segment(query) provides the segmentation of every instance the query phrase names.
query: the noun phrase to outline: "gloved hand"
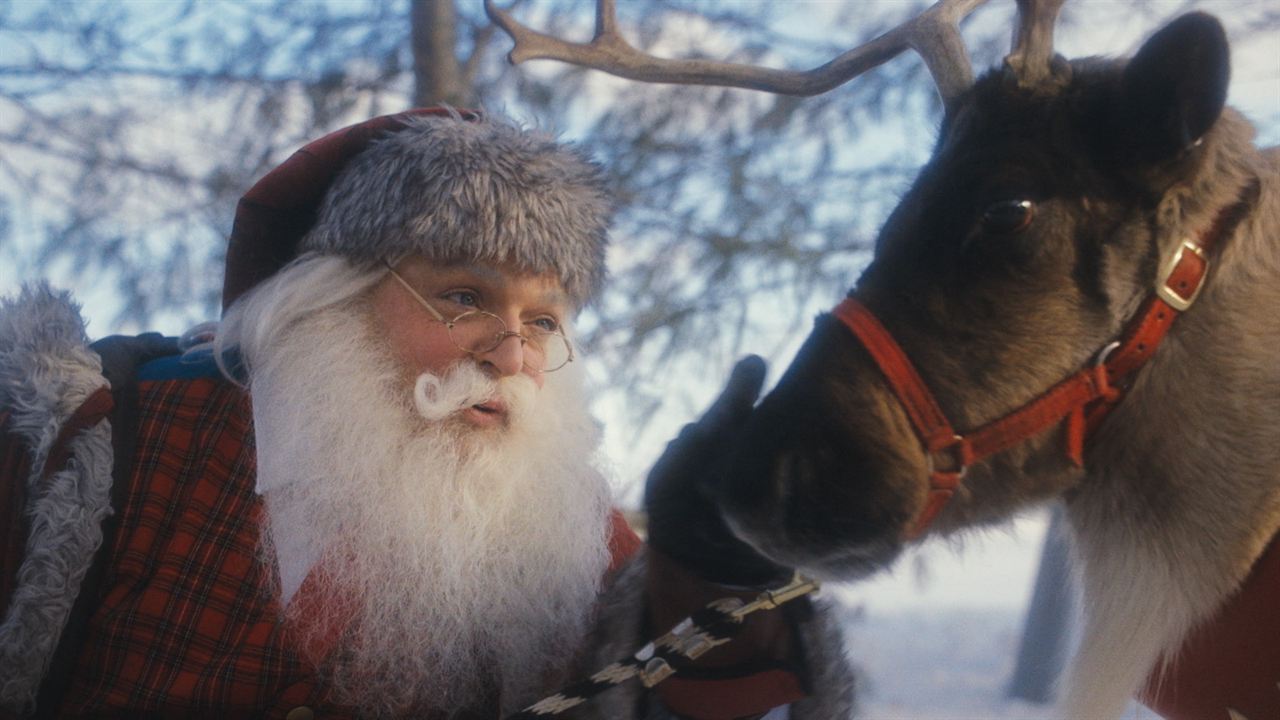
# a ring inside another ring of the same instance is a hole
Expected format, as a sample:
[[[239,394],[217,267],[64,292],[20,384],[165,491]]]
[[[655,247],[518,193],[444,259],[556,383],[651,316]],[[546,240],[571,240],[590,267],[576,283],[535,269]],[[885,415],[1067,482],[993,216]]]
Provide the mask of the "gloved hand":
[[[710,490],[723,478],[730,458],[761,389],[766,370],[764,360],[752,354],[737,363],[724,390],[699,421],[687,425],[668,446],[647,477],[644,503],[648,516],[649,545],[703,579],[720,584],[755,587],[777,585],[791,578],[791,571],[768,560],[732,534],[712,499]]]
[[[132,380],[138,368],[155,359],[180,352],[177,338],[163,336],[158,333],[151,332],[133,336],[113,335],[99,339],[91,344],[90,348],[100,356],[103,367],[103,375],[110,382],[113,389],[119,389]]]

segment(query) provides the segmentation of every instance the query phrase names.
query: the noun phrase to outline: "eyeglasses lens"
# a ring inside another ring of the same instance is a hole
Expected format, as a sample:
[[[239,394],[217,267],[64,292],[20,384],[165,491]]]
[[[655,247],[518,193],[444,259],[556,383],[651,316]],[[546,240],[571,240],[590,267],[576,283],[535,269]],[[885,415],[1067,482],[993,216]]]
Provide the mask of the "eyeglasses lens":
[[[459,348],[472,353],[486,353],[497,347],[508,335],[507,327],[501,318],[486,312],[470,312],[457,317],[450,328],[450,337]],[[561,335],[532,326],[526,326],[522,335],[524,339],[524,364],[534,370],[549,372],[563,367],[571,359],[571,351],[567,339]]]

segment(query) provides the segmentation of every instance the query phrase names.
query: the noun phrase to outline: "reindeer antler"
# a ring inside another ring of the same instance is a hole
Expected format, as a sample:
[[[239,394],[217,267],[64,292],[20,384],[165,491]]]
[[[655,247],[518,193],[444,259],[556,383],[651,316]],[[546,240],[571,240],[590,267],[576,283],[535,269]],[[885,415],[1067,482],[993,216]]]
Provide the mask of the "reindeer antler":
[[[690,84],[738,87],[794,96],[811,96],[830,90],[891,59],[911,47],[925,60],[946,105],[973,83],[973,72],[958,28],[960,21],[987,0],[941,0],[918,16],[823,65],[807,71],[783,70],[718,61],[691,59],[676,60],[651,56],[632,47],[617,32],[615,0],[597,0],[596,33],[589,43],[571,43],[525,27],[494,4],[494,0],[484,0],[488,17],[514,39],[515,45],[508,58],[513,65],[532,59],[552,59],[604,71],[628,79],[657,83]]]
[[[1056,67],[1054,62],[1053,35],[1058,14],[1065,0],[1017,0],[1018,12],[1018,25],[1015,31],[1012,51],[1005,59],[1005,65],[1021,86],[1031,88],[1064,80],[1066,66]]]

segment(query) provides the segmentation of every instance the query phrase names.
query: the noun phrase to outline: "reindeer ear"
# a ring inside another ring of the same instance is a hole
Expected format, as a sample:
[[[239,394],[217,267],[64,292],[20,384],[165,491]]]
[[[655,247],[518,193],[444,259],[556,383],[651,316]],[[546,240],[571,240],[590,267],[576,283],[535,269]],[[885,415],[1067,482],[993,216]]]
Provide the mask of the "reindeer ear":
[[[1149,38],[1123,72],[1119,107],[1118,128],[1143,160],[1159,162],[1175,158],[1198,142],[1219,117],[1225,103],[1230,72],[1228,43],[1222,25],[1213,17],[1203,13],[1191,13],[1178,18]]]

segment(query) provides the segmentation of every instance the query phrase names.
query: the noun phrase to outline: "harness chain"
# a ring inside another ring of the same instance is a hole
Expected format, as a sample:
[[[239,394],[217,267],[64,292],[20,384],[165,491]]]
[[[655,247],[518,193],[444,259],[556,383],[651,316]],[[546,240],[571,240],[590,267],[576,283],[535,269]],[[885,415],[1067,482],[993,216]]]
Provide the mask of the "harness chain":
[[[677,672],[676,666],[682,657],[693,660],[715,647],[729,642],[740,628],[746,616],[757,611],[774,609],[786,603],[814,592],[820,587],[817,581],[796,574],[791,582],[777,589],[764,591],[749,603],[736,598],[724,598],[713,601],[683,620],[664,635],[652,641],[630,656],[608,665],[588,678],[571,684],[514,714],[507,716],[504,720],[534,720],[560,714],[612,688],[637,677],[646,688],[651,688]]]

